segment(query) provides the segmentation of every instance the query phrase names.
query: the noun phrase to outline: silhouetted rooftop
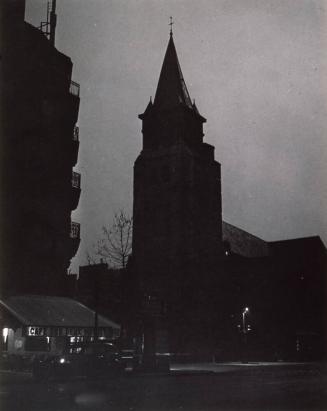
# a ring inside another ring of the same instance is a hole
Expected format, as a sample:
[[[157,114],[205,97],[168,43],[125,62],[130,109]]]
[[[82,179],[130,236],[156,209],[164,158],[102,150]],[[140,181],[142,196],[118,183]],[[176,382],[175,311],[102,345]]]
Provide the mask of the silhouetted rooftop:
[[[306,237],[275,241],[269,243],[269,247],[273,250],[274,254],[282,254],[293,255],[306,256],[313,253],[324,253],[326,256],[326,248],[323,242],[319,236],[309,236],[311,237]]]
[[[51,326],[90,327],[94,327],[94,311],[77,301],[69,298],[30,295],[8,297],[5,301],[0,300],[0,305],[4,307],[13,316],[24,325],[28,325],[43,326],[47,325]],[[119,325],[100,315],[98,315],[98,323],[99,327],[121,328]]]

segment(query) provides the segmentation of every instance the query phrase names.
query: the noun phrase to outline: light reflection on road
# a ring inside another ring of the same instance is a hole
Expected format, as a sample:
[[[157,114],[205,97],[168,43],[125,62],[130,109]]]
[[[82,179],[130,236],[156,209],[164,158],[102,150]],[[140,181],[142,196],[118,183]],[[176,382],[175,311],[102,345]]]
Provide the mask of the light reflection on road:
[[[103,393],[85,392],[87,393],[81,393],[76,395],[75,399],[75,403],[82,406],[87,407],[92,407],[101,405],[106,403],[107,399],[106,395]]]

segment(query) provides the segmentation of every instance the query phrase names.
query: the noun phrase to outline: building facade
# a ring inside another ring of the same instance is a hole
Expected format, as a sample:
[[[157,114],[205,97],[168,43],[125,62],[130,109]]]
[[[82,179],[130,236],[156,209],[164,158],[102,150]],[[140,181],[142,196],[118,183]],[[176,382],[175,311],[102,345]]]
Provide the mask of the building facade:
[[[72,170],[77,162],[79,143],[79,131],[77,125],[80,98],[78,84],[72,81],[72,63],[70,58],[55,49],[56,1],[52,2],[47,14],[47,20],[38,29],[24,21],[25,1],[6,1],[2,2],[2,29],[3,39],[1,53],[2,78],[3,82],[1,136],[1,192],[3,200],[1,207],[1,242],[4,246],[1,254],[2,294],[32,293],[55,294],[63,293],[66,285],[66,275],[71,259],[77,251],[80,240],[80,224],[71,221],[71,213],[78,205],[80,193],[80,174]]]

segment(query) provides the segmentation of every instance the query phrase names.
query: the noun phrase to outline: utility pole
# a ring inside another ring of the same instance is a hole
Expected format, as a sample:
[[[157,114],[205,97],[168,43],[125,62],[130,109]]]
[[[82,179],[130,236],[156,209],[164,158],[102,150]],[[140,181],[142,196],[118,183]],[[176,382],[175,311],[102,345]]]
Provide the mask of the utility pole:
[[[101,275],[105,273],[108,269],[108,265],[101,260],[101,262],[97,264],[90,264],[86,266],[79,266],[79,276],[82,276],[92,278],[93,290],[94,317],[94,341],[98,341],[98,323],[99,289],[99,282]]]
[[[242,312],[242,329],[244,345],[243,350],[243,363],[247,363],[247,334],[250,329],[247,327],[246,322],[246,316],[249,312],[250,311],[248,307],[245,307]]]
[[[50,32],[49,39],[52,45],[54,46],[55,44],[55,34],[57,21],[56,8],[56,0],[52,0],[52,2],[50,14]]]
[[[167,306],[163,299],[158,296],[146,294],[143,299],[142,308],[143,336],[143,341],[142,366],[142,371],[148,371],[152,372],[157,371],[167,371],[170,369],[169,358],[167,355],[169,349],[168,345],[167,314]]]

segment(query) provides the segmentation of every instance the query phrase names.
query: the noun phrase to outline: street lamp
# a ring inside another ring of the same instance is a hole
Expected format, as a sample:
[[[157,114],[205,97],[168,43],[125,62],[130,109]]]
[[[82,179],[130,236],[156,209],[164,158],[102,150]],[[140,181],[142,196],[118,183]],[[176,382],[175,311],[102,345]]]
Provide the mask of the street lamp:
[[[246,334],[247,332],[245,319],[247,318],[245,317],[248,312],[249,314],[249,308],[247,307],[245,307],[242,313],[243,327],[243,333]]]
[[[100,263],[94,264],[90,264],[86,266],[79,266],[79,274],[80,278],[84,276],[87,278],[93,278],[94,308],[94,332],[93,330],[94,337],[94,341],[98,341],[98,317],[99,289],[99,282],[101,281],[102,275],[107,272],[108,266],[101,258]]]
[[[250,310],[249,309],[248,307],[245,307],[242,312],[242,322],[243,328],[242,326],[243,338],[243,363],[247,363],[247,358],[246,360],[247,354],[246,355],[247,348],[247,332],[249,331],[246,326],[246,314],[248,314]]]

